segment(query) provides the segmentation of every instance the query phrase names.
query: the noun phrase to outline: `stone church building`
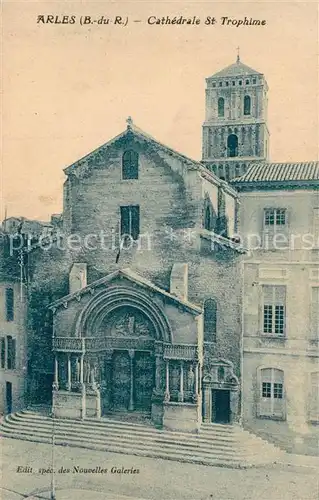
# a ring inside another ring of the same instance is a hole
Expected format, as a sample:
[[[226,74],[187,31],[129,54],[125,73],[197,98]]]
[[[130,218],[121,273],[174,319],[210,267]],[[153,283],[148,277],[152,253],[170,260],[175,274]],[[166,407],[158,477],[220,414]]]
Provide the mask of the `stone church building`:
[[[54,231],[23,249],[24,286],[28,287],[27,347],[19,349],[20,355],[26,357],[28,387],[25,393],[25,404],[51,401],[55,417],[78,418],[97,418],[110,415],[128,418],[150,418],[154,425],[173,430],[196,432],[203,422],[226,423],[245,423],[259,433],[258,418],[278,418],[270,411],[260,412],[260,407],[281,408],[281,399],[294,397],[286,391],[279,367],[283,355],[287,361],[283,338],[289,337],[285,317],[297,303],[287,306],[286,297],[294,296],[296,291],[283,278],[282,263],[297,265],[291,253],[276,253],[274,247],[253,254],[247,243],[257,206],[268,233],[286,227],[287,213],[282,206],[282,191],[289,192],[291,208],[294,195],[309,200],[307,226],[311,230],[318,197],[319,164],[314,162],[290,169],[268,162],[269,136],[267,125],[267,84],[264,75],[243,64],[238,57],[235,63],[206,79],[206,114],[203,126],[202,162],[197,162],[165,145],[138,128],[130,117],[123,132],[65,169],[63,213]],[[304,284],[308,294],[310,275],[312,290],[304,302],[303,313],[308,322],[310,306],[313,320],[312,331],[318,331],[318,255],[311,251],[309,269]],[[318,345],[313,338],[302,343],[303,355],[301,366],[316,381],[315,364],[318,360]],[[303,411],[303,422],[308,428],[319,420],[318,401],[311,406],[312,421],[309,425],[308,402]],[[12,410],[21,407],[21,395],[13,388]],[[267,298],[259,303],[255,283],[262,287]],[[277,425],[269,426],[268,437],[284,431]],[[302,348],[291,340],[285,346],[297,350]],[[2,363],[3,378],[10,376]],[[279,418],[286,422],[286,408]],[[262,272],[269,274],[259,283]],[[2,393],[4,412],[7,399]],[[292,353],[291,360],[302,359]],[[252,183],[251,171],[257,181]],[[276,170],[278,178],[271,177]]]

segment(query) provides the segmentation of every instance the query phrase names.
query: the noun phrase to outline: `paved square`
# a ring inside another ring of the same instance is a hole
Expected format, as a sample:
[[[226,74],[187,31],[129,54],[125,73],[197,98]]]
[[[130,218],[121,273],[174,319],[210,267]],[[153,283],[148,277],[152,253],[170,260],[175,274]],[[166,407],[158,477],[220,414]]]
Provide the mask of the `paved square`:
[[[197,500],[317,500],[319,496],[318,471],[313,467],[301,467],[277,465],[243,470],[184,464],[178,462],[87,450],[76,448],[56,446],[55,451],[56,477],[57,500]],[[51,449],[49,445],[9,439],[2,439],[2,483],[1,500],[20,500],[23,495],[37,494],[34,498],[48,499],[50,485]],[[27,472],[17,472],[19,466],[26,468]]]

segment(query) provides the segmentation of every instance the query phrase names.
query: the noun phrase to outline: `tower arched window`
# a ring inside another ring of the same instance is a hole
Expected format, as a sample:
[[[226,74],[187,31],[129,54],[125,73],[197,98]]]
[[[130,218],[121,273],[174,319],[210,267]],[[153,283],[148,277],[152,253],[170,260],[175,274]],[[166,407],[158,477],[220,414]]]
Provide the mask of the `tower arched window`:
[[[224,117],[225,111],[225,102],[224,98],[220,97],[218,100],[218,116],[220,117]]]
[[[216,342],[217,324],[217,304],[215,300],[211,298],[205,300],[204,305],[204,341],[212,342]]]
[[[230,157],[234,157],[238,156],[238,139],[237,135],[233,134],[230,134],[227,139],[227,156]]]
[[[251,97],[249,95],[245,95],[244,100],[244,115],[250,115],[251,113]]]
[[[122,160],[122,179],[138,179],[138,169],[139,157],[137,152],[133,150],[128,150],[123,153]]]

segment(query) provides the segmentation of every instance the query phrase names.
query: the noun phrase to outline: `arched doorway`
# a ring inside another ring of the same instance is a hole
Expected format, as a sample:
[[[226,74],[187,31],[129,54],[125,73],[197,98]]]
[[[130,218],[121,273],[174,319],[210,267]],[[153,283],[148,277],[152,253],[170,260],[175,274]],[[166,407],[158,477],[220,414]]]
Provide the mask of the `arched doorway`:
[[[95,335],[108,341],[109,345],[113,345],[113,349],[108,349],[104,354],[99,356],[99,369],[101,373],[101,403],[102,413],[134,411],[151,413],[152,397],[155,380],[155,363],[154,352],[155,330],[151,320],[140,310],[134,306],[126,305],[118,307],[104,316],[95,329]]]
[[[226,424],[235,422],[239,417],[239,382],[234,372],[233,364],[228,360],[218,358],[209,360],[208,366],[204,366],[203,389],[204,394],[202,412],[204,422],[221,423]]]

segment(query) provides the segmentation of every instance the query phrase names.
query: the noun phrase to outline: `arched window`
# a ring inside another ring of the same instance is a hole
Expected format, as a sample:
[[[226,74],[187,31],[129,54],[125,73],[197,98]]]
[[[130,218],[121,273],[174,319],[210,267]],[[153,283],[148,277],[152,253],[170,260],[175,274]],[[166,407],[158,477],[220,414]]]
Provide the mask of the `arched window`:
[[[215,300],[210,298],[205,300],[204,305],[204,341],[214,342],[216,341],[217,325],[217,304]]]
[[[284,373],[282,370],[274,368],[263,368],[259,370],[259,393],[258,416],[262,416],[270,418],[284,419],[285,414],[285,406],[284,383]]]
[[[225,103],[224,98],[220,97],[218,100],[218,116],[220,117],[224,117],[225,107]]]
[[[227,139],[227,149],[228,157],[234,157],[238,156],[238,139],[237,135],[234,134],[230,134]]]
[[[244,115],[250,115],[251,113],[251,99],[249,95],[245,95],[244,100]]]
[[[122,179],[138,179],[138,153],[133,150],[128,150],[123,153],[122,160]]]
[[[211,210],[209,206],[207,206],[205,210],[204,221],[204,228],[207,230],[211,230],[212,228],[212,217]]]
[[[224,381],[225,375],[225,367],[223,366],[219,366],[218,369],[218,381],[220,382]]]

